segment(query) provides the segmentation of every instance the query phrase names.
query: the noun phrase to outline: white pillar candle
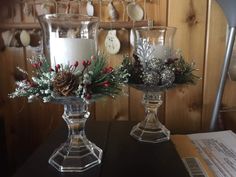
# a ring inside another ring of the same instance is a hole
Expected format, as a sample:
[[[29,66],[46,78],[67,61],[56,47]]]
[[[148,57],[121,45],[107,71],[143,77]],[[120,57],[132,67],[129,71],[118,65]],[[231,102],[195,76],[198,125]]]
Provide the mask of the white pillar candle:
[[[50,53],[51,67],[53,68],[58,64],[69,65],[73,65],[77,60],[79,63],[79,68],[81,69],[83,68],[82,63],[83,60],[87,60],[91,58],[92,55],[95,55],[96,48],[95,47],[95,40],[91,39],[70,38],[57,38],[52,37],[50,40]]]

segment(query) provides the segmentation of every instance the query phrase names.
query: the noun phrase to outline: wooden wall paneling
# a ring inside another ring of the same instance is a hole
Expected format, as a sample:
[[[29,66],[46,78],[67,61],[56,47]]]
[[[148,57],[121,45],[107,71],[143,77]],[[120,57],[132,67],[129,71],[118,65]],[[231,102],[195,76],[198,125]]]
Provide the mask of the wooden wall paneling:
[[[12,8],[12,3],[6,0],[2,0],[1,2],[0,0],[0,15],[1,19],[0,17],[0,22],[3,23],[10,20],[13,21],[13,17],[12,19],[13,14],[12,11],[13,13]]]
[[[93,5],[95,10],[94,12],[94,16],[96,16],[100,18],[102,18],[100,16],[101,12],[100,14],[101,9],[100,6],[100,2],[98,1],[93,1]]]
[[[148,19],[152,20],[157,19],[157,11],[158,1],[148,1],[142,0],[144,1],[141,1],[144,12],[144,20],[150,20]]]
[[[18,98],[13,100],[8,98],[8,94],[15,90],[15,82],[14,78],[19,76],[15,66],[19,66],[25,68],[26,64],[24,58],[24,53],[22,48],[6,48],[5,51],[0,53],[0,64],[1,78],[0,82],[3,86],[1,89],[1,93],[4,100],[4,111],[3,111],[5,123],[7,140],[7,148],[9,155],[9,160],[11,164],[21,164],[25,159],[27,152],[24,150],[27,149],[28,145],[27,143],[21,143],[28,141],[24,141],[29,135],[28,123],[29,111],[28,107],[26,105],[26,100],[22,98]]]
[[[207,0],[200,0],[196,1],[192,0],[183,0],[181,1],[169,0],[168,15],[168,25],[177,27],[177,31],[175,36],[174,45],[175,48],[179,48],[183,51],[183,55],[188,62],[195,61],[196,67],[200,70],[196,74],[203,77],[204,58],[205,46],[206,27],[207,13]],[[196,86],[179,86],[176,88],[169,90],[166,95],[166,123],[168,128],[177,132],[192,132],[200,130],[201,126],[202,100],[202,80],[199,80]]]
[[[156,7],[154,12],[155,12],[156,17],[154,18],[157,20],[157,24],[162,25],[167,25],[167,21],[168,19],[167,17],[168,13],[167,15],[168,9],[168,4],[169,0],[157,0],[157,3],[155,7]]]
[[[130,116],[130,120],[135,121],[139,121],[144,120],[144,107],[142,103],[143,96],[143,92],[135,89],[131,87],[130,86],[129,97],[129,108]]]
[[[220,76],[221,69],[223,62],[225,50],[226,32],[226,25],[227,23],[222,10],[221,11],[220,7],[215,0],[210,0],[209,3],[209,7],[208,14],[209,18],[208,23],[208,34],[207,39],[205,68],[204,67],[205,73],[204,80],[203,97],[203,101],[202,122],[202,126],[203,130],[208,130],[212,113],[213,105],[215,101],[215,98]]]
[[[96,102],[95,109],[96,120],[114,120],[112,119],[119,120],[128,120],[128,96],[123,95],[119,96],[118,96],[114,99],[110,98],[102,99],[104,100],[99,100]],[[117,35],[121,43],[121,48],[119,53],[115,55],[108,54],[104,46],[105,37],[106,37],[108,31],[106,30],[101,30],[99,34],[99,47],[101,51],[104,51],[107,56],[108,60],[108,65],[115,67],[122,63],[123,58],[123,54],[129,52],[129,47],[128,38],[129,32],[126,30],[119,30],[117,31]]]
[[[28,118],[29,125],[28,129],[29,129],[31,133],[31,137],[29,137],[29,143],[31,143],[33,147],[32,149],[36,148],[39,144],[43,142],[44,139],[48,137],[48,136],[58,125],[58,123],[62,121],[63,107],[63,105],[61,105],[50,103],[43,103],[42,100],[36,100],[26,105],[29,107],[30,115]],[[29,47],[24,48],[25,52],[25,57],[28,59],[37,54],[33,51],[38,49],[29,46]],[[30,78],[32,75],[32,69],[33,69],[30,63],[30,62],[27,61],[27,70],[30,75]]]
[[[220,115],[222,119],[222,123],[223,123],[225,129],[230,129],[234,131],[236,131],[236,96],[235,92],[236,88],[236,81],[230,79],[230,75],[228,75],[228,80],[227,78],[226,84],[224,89],[224,93],[222,102],[222,106],[225,108],[231,109],[231,111],[227,112],[223,112],[221,111]],[[233,53],[232,56],[231,60],[231,64],[230,69],[232,66],[231,74],[232,78],[234,77],[236,69],[234,64],[236,60],[236,43],[234,43]],[[221,109],[223,109],[222,107]]]
[[[23,20],[23,16],[21,7],[21,3],[12,2],[12,5],[11,3],[13,17],[12,19],[7,21],[7,22],[14,23],[18,23],[22,21]]]
[[[111,17],[109,16],[109,12],[108,5],[110,1],[102,1],[98,0],[97,3],[98,4],[94,6],[96,7],[95,12],[96,12],[99,17],[100,15],[100,21],[104,22],[108,22],[112,21]],[[113,0],[112,3],[113,3],[113,7],[117,10],[118,14],[118,17],[117,21],[122,21],[127,19],[126,8],[125,3],[122,1],[117,0]],[[125,15],[125,17],[122,16]],[[101,13],[100,11],[101,8]]]
[[[236,133],[236,96],[235,92],[236,88],[236,81],[232,81],[228,78],[225,86],[224,91],[222,102],[222,106],[227,108],[231,108],[231,111],[227,112],[220,112],[219,116],[221,117],[222,123],[225,129],[229,129],[235,131]]]
[[[99,13],[100,21],[107,21],[106,17],[107,19],[107,3],[102,1],[103,0],[98,0]]]
[[[96,120],[128,120],[129,115],[128,110],[128,97],[124,95],[120,95],[122,96],[117,96],[115,99],[109,98],[98,100],[95,105],[95,114]],[[106,35],[107,35],[108,30],[100,30],[99,35],[99,50],[104,52],[107,55],[108,59],[108,65],[115,67],[122,63],[123,58],[123,54],[128,53],[129,53],[129,41],[128,43],[129,35],[129,31],[125,30],[117,30],[117,35],[121,43],[121,48],[118,54],[114,55],[108,54],[105,48],[104,44]],[[102,9],[100,21],[111,21],[111,18],[109,17],[108,10],[108,5],[109,1],[104,1],[103,3],[102,1],[101,11]],[[113,1],[113,6],[117,9],[119,16],[119,17],[118,21],[122,21],[124,18],[127,19],[126,15],[123,19],[124,12],[126,9],[124,8],[124,4],[120,1]],[[112,25],[111,28],[112,30]]]
[[[147,19],[151,19],[155,21],[154,22],[160,25],[166,25],[167,23],[167,8],[168,0],[156,0],[154,1],[147,1],[146,12],[147,10]],[[137,121],[144,120],[144,107],[142,103],[143,93],[144,92],[142,92],[130,87],[129,105],[130,119],[130,120]],[[159,120],[164,123],[165,116],[164,113],[165,108],[165,104],[164,102],[163,105],[158,109]],[[163,101],[165,102],[165,99],[163,95]]]

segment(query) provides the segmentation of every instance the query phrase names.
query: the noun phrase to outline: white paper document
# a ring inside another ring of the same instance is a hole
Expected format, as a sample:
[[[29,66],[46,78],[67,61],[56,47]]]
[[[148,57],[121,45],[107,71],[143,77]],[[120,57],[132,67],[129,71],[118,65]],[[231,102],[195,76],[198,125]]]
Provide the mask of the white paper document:
[[[189,137],[198,149],[201,154],[217,177],[236,177],[236,134],[229,130],[227,131],[216,132],[206,133],[201,133],[188,135]]]

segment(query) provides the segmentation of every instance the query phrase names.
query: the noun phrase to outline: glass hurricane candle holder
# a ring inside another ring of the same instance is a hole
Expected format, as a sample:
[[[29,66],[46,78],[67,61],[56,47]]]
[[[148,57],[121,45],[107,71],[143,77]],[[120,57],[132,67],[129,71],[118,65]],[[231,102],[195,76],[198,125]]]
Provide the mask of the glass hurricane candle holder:
[[[134,84],[129,85],[133,87],[144,92],[143,102],[145,109],[145,119],[133,127],[130,133],[131,136],[138,140],[143,142],[156,143],[169,140],[170,136],[170,131],[163,125],[162,125],[157,116],[157,112],[162,103],[161,92],[165,91],[168,88],[173,87],[173,83],[175,79],[175,74],[171,67],[168,66],[169,59],[173,57],[172,45],[173,41],[173,37],[175,33],[176,29],[171,27],[150,27],[136,28],[134,34],[134,38],[135,44],[133,53],[134,59],[134,67],[132,73],[131,79]]]
[[[70,14],[47,14],[45,15],[39,16],[39,21],[43,31],[44,54],[50,61],[51,68],[56,71],[63,66],[70,66],[77,62],[79,70],[83,71],[84,68],[83,63],[90,59],[92,56],[96,56],[97,50],[97,42],[98,18],[84,15]],[[85,123],[89,116],[88,105],[84,98],[64,96],[53,100],[57,103],[64,105],[64,111],[63,118],[68,126],[68,140],[58,148],[52,155],[49,160],[49,163],[59,171],[64,172],[82,172],[92,167],[101,163],[102,154],[102,150],[87,139],[84,131]],[[69,91],[72,86],[73,82],[70,77],[62,82],[61,80],[59,86],[68,82],[66,87],[60,88],[63,90]]]

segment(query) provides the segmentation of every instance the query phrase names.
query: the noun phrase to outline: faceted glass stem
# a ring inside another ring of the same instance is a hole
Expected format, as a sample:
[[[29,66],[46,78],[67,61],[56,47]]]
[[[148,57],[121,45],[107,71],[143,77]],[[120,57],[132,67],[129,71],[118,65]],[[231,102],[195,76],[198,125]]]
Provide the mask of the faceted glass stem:
[[[163,101],[162,102],[161,92],[146,92],[144,95],[143,99],[143,103],[145,107],[145,119],[133,127],[130,133],[131,136],[140,141],[145,142],[153,143],[157,143],[169,140],[170,136],[170,132],[159,120],[157,114],[158,108],[162,105]]]
[[[84,102],[72,102],[70,103],[64,103],[64,111],[63,118],[68,126],[68,137],[67,141],[60,146],[52,155],[49,160],[49,163],[59,171],[64,172],[80,172],[84,171],[101,163],[102,154],[102,150],[94,144],[90,142],[87,138],[85,134],[85,124],[90,114],[88,111],[88,105]]]

